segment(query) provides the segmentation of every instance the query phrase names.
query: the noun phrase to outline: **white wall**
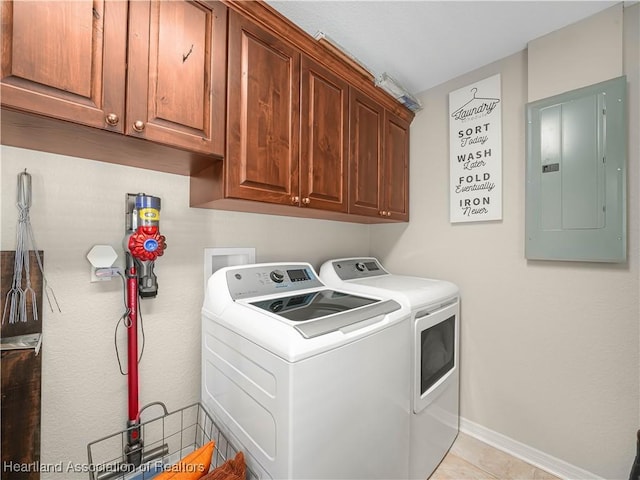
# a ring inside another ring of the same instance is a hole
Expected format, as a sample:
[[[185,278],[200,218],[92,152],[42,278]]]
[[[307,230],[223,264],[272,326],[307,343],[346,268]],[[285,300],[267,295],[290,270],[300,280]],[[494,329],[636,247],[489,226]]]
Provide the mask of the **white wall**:
[[[317,268],[325,260],[332,257],[369,254],[369,227],[358,224],[187,208],[189,178],[3,146],[0,159],[1,201],[1,250],[15,250],[15,227],[17,219],[15,204],[17,174],[26,168],[33,178],[33,202],[31,218],[39,248],[44,250],[46,275],[61,305],[62,313],[44,311],[43,336],[41,461],[45,463],[72,462],[86,465],[86,444],[124,428],[127,417],[126,377],[120,375],[114,350],[114,330],[123,311],[122,282],[89,283],[90,267],[85,255],[94,244],[111,244],[119,253],[124,232],[125,193],[145,192],[162,198],[161,231],[167,238],[168,249],[155,264],[160,288],[157,298],[142,300],[141,305],[146,336],[144,355],[140,364],[140,405],[162,400],[171,411],[200,400],[200,310],[203,298],[203,248],[208,247],[255,247],[258,261],[308,260]],[[87,474],[42,474],[43,479],[87,478]],[[119,331],[121,354],[125,353],[125,332],[122,326]],[[154,418],[161,412],[149,409],[147,419]]]
[[[639,151],[638,92],[639,87],[638,22],[639,5],[625,9],[625,72],[628,76],[630,120],[629,128],[628,213],[629,246],[628,261],[622,265],[587,263],[527,261],[524,256],[525,196],[525,105],[528,100],[526,50],[422,93],[424,108],[411,125],[411,221],[409,225],[373,226],[371,232],[371,250],[391,271],[449,279],[460,285],[462,298],[461,331],[461,415],[469,420],[586,471],[610,479],[627,479],[635,453],[635,432],[640,426],[639,324],[640,320],[638,236]],[[503,161],[503,221],[459,224],[449,224],[448,200],[449,170],[448,93],[498,73],[502,75]]]
[[[602,81],[621,76],[623,72],[623,3],[618,4],[588,18],[529,42],[527,47],[528,57],[528,101],[531,102],[568,91],[598,83]]]

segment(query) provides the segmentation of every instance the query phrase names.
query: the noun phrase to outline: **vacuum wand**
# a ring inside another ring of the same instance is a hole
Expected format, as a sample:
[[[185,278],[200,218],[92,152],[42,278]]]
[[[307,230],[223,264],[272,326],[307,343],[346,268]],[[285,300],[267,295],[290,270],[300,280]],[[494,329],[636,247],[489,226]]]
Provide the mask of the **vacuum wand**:
[[[138,354],[138,342],[137,338],[138,324],[138,281],[137,272],[132,256],[127,252],[126,286],[128,315],[127,336],[127,359],[128,401],[127,444],[125,448],[127,463],[139,466],[142,461],[142,450],[143,446],[139,415],[139,401]]]
[[[156,259],[163,254],[166,247],[165,237],[159,233],[160,198],[141,194],[127,194],[126,215],[126,233],[123,244],[126,255],[126,291],[128,315],[127,333],[128,371],[128,401],[127,444],[125,448],[127,463],[138,466],[142,463],[143,451],[143,442],[140,424],[138,364],[138,328],[139,298],[151,298],[157,296],[158,286],[153,266]]]

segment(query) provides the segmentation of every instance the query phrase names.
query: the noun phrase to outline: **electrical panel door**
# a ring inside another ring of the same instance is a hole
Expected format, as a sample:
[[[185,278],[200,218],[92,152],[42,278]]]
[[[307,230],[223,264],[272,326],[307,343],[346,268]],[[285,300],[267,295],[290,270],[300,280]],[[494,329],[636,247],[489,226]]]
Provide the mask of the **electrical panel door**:
[[[620,77],[605,82],[527,104],[527,174],[526,197],[526,257],[530,259],[612,262],[626,261],[626,77]]]

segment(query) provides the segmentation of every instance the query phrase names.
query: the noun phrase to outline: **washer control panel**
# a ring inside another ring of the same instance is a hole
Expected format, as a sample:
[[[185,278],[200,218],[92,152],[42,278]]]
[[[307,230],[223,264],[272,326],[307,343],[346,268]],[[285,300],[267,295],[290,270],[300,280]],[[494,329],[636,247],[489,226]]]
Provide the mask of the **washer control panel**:
[[[226,279],[230,294],[233,300],[264,296],[279,293],[293,292],[306,289],[325,286],[317,276],[310,264],[302,263],[295,264],[259,264],[246,267],[230,268],[226,273]]]
[[[333,269],[338,277],[342,280],[349,280],[384,275],[388,274],[381,265],[377,259],[373,258],[354,258],[350,259],[336,260],[332,264]]]

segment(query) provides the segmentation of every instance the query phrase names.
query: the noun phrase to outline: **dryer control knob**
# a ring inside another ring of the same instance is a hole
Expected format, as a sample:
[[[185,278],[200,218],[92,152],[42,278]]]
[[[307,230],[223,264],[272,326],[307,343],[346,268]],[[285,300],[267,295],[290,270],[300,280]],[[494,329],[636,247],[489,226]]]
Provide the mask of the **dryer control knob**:
[[[271,272],[270,273],[270,279],[275,282],[278,283],[282,283],[284,279],[284,274],[285,273],[280,270],[275,270]]]
[[[355,265],[356,269],[361,272],[365,271],[366,267],[363,262],[357,262]]]

